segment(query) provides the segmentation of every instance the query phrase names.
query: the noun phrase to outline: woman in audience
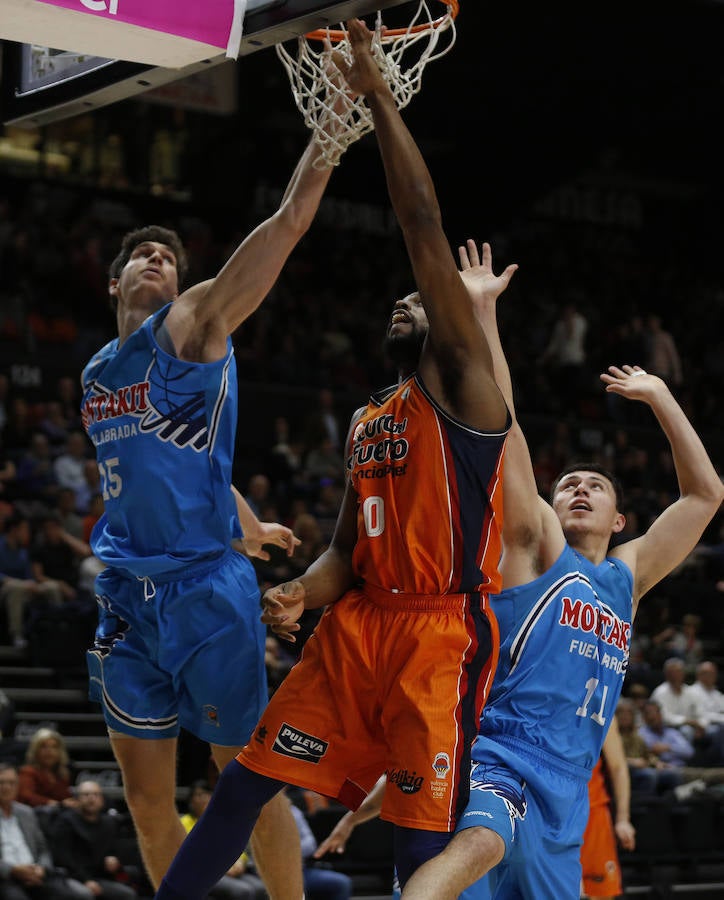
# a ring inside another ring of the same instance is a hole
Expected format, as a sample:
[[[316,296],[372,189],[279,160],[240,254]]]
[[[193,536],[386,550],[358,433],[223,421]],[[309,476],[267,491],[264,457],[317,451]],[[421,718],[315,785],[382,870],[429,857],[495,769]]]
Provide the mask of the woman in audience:
[[[48,728],[39,728],[31,738],[26,754],[26,761],[19,771],[19,784],[18,801],[33,807],[54,807],[58,806],[73,807],[77,805],[71,790],[71,778],[68,752],[63,738],[58,732]]]

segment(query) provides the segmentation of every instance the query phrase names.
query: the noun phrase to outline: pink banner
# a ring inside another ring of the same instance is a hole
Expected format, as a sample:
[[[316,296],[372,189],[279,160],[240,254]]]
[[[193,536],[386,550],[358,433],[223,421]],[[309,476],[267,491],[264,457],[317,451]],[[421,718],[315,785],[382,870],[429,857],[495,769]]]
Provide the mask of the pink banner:
[[[235,0],[36,0],[45,4],[121,22],[208,44],[226,50],[234,19]]]

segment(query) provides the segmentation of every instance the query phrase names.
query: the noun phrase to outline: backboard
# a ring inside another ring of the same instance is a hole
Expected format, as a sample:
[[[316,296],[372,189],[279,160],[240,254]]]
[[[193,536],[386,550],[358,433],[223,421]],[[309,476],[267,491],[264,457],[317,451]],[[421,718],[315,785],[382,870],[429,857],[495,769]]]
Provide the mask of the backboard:
[[[4,124],[35,127],[90,111],[190,75],[228,60],[224,49],[170,35],[135,27],[135,35],[147,30],[149,34],[133,39],[134,46],[148,43],[166,64],[124,58],[122,41],[117,32],[109,39],[99,30],[98,44],[93,46],[50,49],[46,24],[34,35],[25,33],[26,17],[10,15],[0,26],[2,49],[1,117]],[[403,5],[406,0],[247,0],[238,56],[244,56],[294,38],[303,33],[337,24],[355,16],[365,16],[378,10]],[[73,38],[56,41],[57,35],[81,33],[76,29],[55,29],[54,43],[70,43]],[[48,6],[51,16],[80,15]],[[121,52],[108,56],[108,46]],[[16,0],[26,4],[31,0]]]

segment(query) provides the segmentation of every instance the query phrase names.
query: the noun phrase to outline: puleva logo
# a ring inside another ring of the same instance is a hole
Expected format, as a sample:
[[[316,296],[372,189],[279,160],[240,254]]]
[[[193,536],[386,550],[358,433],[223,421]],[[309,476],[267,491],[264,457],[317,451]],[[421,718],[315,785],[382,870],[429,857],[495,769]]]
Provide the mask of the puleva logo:
[[[117,14],[119,0],[108,0],[108,4],[103,0],[80,0],[81,5],[90,11],[99,12],[103,12],[107,10],[111,15]]]
[[[317,737],[304,733],[283,722],[274,740],[273,748],[274,752],[299,759],[317,765],[326,753],[329,743]]]

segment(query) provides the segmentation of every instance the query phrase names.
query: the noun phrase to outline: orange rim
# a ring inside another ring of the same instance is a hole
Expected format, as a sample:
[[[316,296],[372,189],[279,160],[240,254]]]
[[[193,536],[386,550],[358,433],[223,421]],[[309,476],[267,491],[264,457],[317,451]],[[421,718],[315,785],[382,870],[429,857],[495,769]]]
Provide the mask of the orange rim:
[[[435,20],[408,28],[395,28],[385,30],[384,40],[404,35],[408,33],[413,34],[439,27],[448,21],[448,16],[453,19],[457,17],[459,10],[459,0],[438,0],[449,9],[447,14]],[[346,32],[338,29],[317,29],[305,34],[306,38],[313,40],[320,41],[327,39],[334,43],[339,43],[347,38]]]

